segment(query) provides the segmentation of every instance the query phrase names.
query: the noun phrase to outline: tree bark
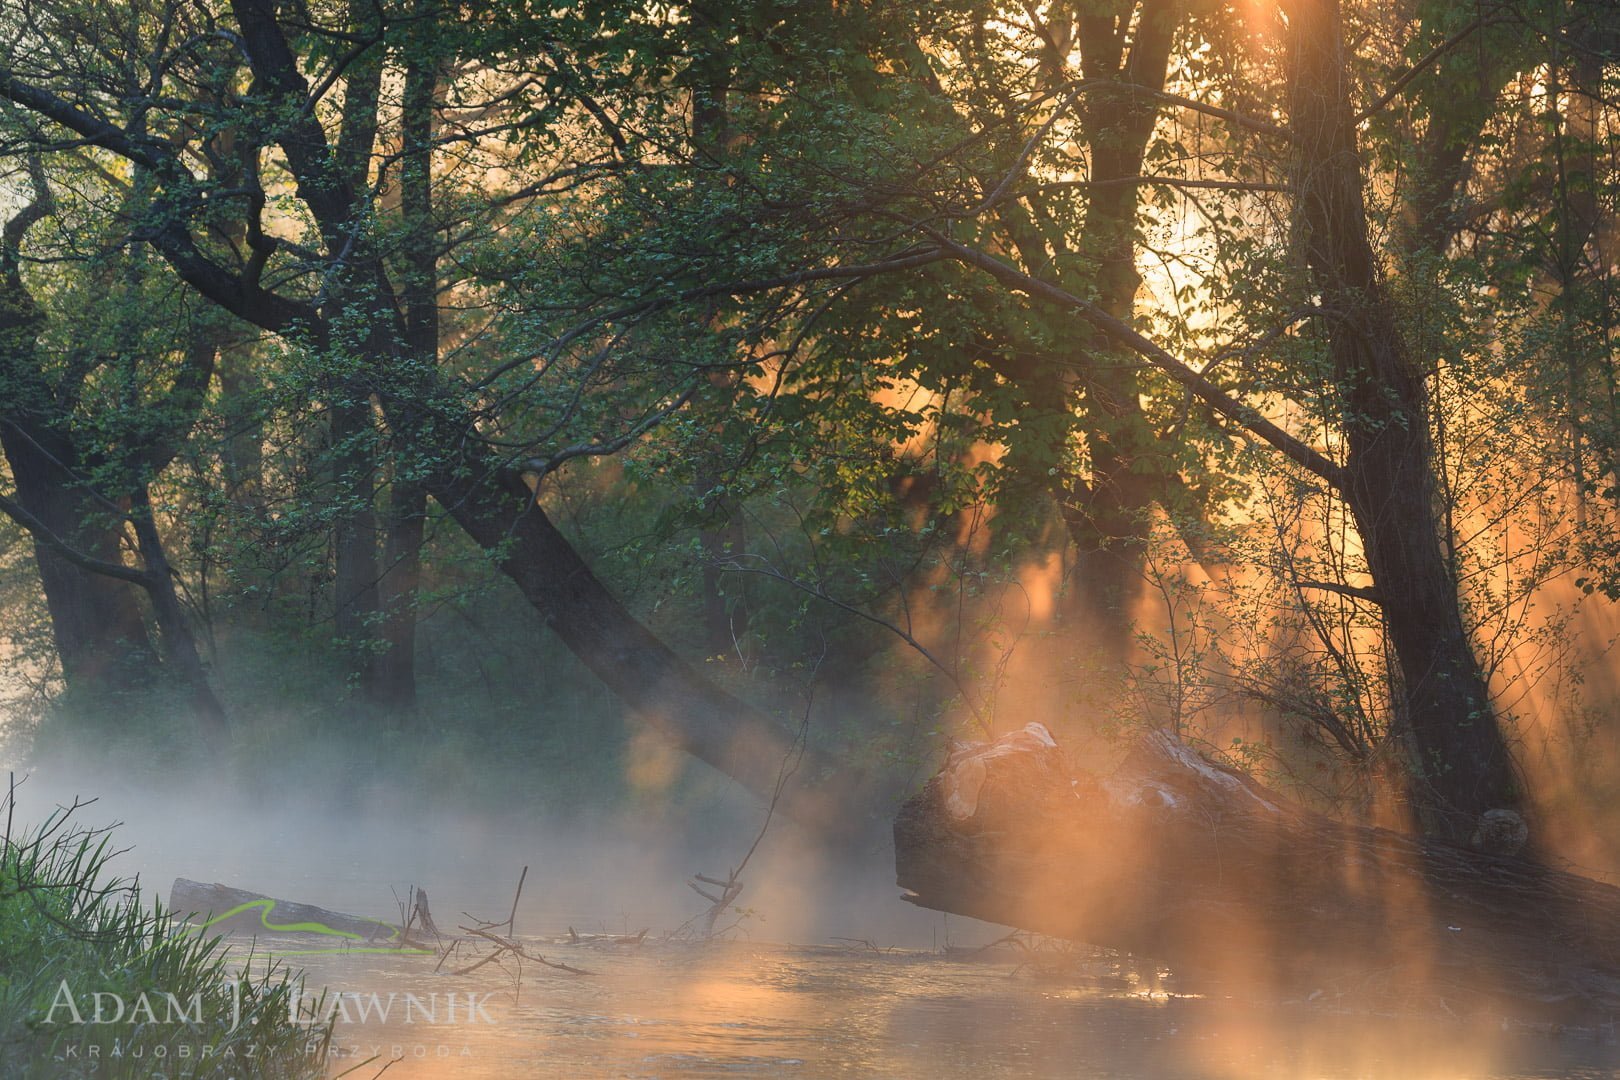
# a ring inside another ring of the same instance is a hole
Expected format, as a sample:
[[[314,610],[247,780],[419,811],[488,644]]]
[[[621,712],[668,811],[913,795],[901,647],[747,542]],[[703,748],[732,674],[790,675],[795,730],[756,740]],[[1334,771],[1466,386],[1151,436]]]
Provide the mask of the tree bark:
[[[402,724],[417,708],[417,685],[415,661],[417,628],[417,599],[422,577],[421,558],[426,526],[427,492],[421,484],[396,474],[390,487],[385,523],[383,561],[379,583],[379,603],[383,613],[381,651],[375,658],[371,699],[386,710],[394,725]]]
[[[1347,449],[1341,489],[1357,524],[1399,669],[1399,722],[1411,741],[1418,805],[1427,811],[1429,828],[1453,839],[1465,838],[1488,809],[1521,809],[1525,798],[1462,616],[1457,589],[1445,557],[1436,512],[1434,468],[1423,374],[1407,351],[1369,241],[1337,0],[1295,0],[1288,4],[1292,127],[1298,142],[1297,197],[1305,254],[1323,306],[1337,314],[1327,322],[1333,374]]]
[[[1620,889],[1517,858],[1335,821],[1301,808],[1237,772],[1211,763],[1162,730],[1146,735],[1111,776],[1076,775],[1041,724],[998,740],[958,749],[937,776],[901,808],[894,826],[897,882],[918,905],[1127,951],[1166,962],[1176,974],[1238,992],[1295,997],[1323,993],[1327,1002],[1377,1007],[1395,998],[1497,1021],[1504,1013],[1529,1021],[1603,1024],[1620,1004]],[[1505,850],[1524,835],[1499,832],[1478,837],[1479,844]]]
[[[363,697],[370,701],[376,686],[377,638],[380,630],[378,545],[379,527],[375,509],[376,435],[370,402],[351,384],[338,393],[359,395],[356,399],[334,401],[330,409],[330,434],[334,496],[338,505],[333,534],[334,575],[332,596],[335,634],[346,657],[348,673],[354,678]]]

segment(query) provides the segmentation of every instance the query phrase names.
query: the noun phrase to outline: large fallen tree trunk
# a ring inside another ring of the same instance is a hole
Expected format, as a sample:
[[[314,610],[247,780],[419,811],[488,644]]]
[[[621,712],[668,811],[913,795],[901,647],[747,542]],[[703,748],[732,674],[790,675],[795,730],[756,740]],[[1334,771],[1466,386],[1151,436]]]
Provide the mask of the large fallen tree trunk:
[[[199,924],[204,929],[215,933],[278,934],[316,935],[330,941],[334,948],[362,945],[396,945],[400,943],[400,925],[369,917],[352,915],[297,902],[278,899],[217,883],[209,884],[176,877],[170,893],[169,911],[181,919]]]
[[[1609,1022],[1620,1003],[1620,889],[1529,861],[1377,829],[1347,825],[1298,807],[1240,774],[1210,763],[1164,731],[1145,736],[1116,771],[1103,780],[1074,772],[1044,727],[1034,724],[1011,736],[959,749],[922,791],[904,804],[895,822],[897,879],[912,903],[1155,958],[1181,973],[1245,992],[1430,1002],[1458,1013],[1580,1025]]]

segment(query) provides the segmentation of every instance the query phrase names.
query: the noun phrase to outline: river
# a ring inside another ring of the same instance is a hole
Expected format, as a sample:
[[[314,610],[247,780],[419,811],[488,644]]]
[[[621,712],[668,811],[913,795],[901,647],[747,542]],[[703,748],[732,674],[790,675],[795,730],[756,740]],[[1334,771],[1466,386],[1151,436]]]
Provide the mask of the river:
[[[1251,1078],[1256,1077],[1608,1077],[1620,1072],[1620,1053],[1612,1039],[1461,1027],[1433,1014],[1394,1017],[1335,1010],[1319,1003],[1238,1002],[1176,994],[1171,984],[1080,950],[997,948],[975,956],[874,948],[860,942],[830,947],[739,941],[709,943],[659,940],[651,935],[639,945],[530,939],[528,950],[593,972],[583,977],[524,964],[521,971],[487,966],[468,976],[434,974],[435,958],[367,955],[302,957],[311,984],[346,995],[342,1005],[324,1005],[335,1022],[330,1075],[370,1076],[391,1059],[390,1080],[453,1077],[923,1077],[941,1080],[1043,1077]]]
[[[75,792],[98,791],[103,799],[78,813],[84,825],[123,821],[115,837],[133,848],[113,865],[165,899],[174,876],[219,882],[333,909],[386,918],[413,883],[429,888],[440,929],[509,916],[519,873],[530,867],[515,924],[527,951],[592,972],[577,976],[529,962],[449,974],[479,958],[471,943],[440,966],[433,955],[297,949],[282,962],[303,968],[308,988],[338,994],[329,1075],[396,1080],[531,1077],[888,1077],[942,1080],[1042,1077],[1252,1078],[1257,1077],[1620,1077],[1620,1049],[1613,1032],[1556,1035],[1496,1023],[1464,1026],[1445,1017],[1445,1002],[1390,1002],[1385,1014],[1335,1008],[1333,1001],[1241,1001],[1193,992],[1171,975],[1102,953],[1050,942],[980,949],[1007,929],[917,910],[901,901],[884,851],[827,856],[775,829],[749,866],[736,924],[721,941],[670,933],[705,907],[685,886],[692,873],[724,874],[757,830],[757,813],[746,803],[704,810],[702,820],[643,812],[620,824],[551,823],[429,810],[409,791],[388,800],[333,806],[307,791],[246,803],[229,789],[131,788],[104,776],[37,776],[20,791],[19,815],[34,819]],[[614,941],[647,927],[637,945]]]

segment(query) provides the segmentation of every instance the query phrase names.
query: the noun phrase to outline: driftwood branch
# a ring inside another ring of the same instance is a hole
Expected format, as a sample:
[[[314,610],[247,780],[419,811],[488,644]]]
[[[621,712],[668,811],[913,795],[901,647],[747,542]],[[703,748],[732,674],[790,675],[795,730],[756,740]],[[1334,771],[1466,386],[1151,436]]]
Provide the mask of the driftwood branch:
[[[541,955],[529,952],[516,942],[487,930],[462,925],[463,931],[491,942],[497,946],[497,951],[489,956],[486,960],[494,960],[503,951],[546,967],[577,975],[586,976],[596,974],[591,971],[548,960]]]

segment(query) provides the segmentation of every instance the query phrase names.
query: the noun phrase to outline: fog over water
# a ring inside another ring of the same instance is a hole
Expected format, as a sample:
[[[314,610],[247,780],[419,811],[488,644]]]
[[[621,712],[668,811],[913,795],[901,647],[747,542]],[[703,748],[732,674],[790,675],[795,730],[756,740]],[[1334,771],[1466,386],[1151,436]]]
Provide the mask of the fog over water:
[[[341,994],[329,1073],[371,1077],[392,1057],[389,1077],[627,1076],[1164,1077],[1330,1076],[1339,1077],[1609,1076],[1620,1064],[1612,1035],[1576,1038],[1456,1027],[1431,1011],[1375,1016],[1299,1001],[1235,1001],[1182,984],[1154,965],[1052,942],[968,952],[1005,936],[1006,928],[919,910],[900,901],[887,849],[829,852],[812,845],[791,823],[775,822],[744,875],[746,916],[719,943],[669,935],[706,907],[685,883],[694,872],[723,877],[753,840],[761,810],[742,794],[569,822],[443,808],[452,800],[386,783],[353,790],[303,790],[283,782],[266,798],[217,777],[154,783],[59,763],[32,771],[18,793],[19,815],[33,822],[78,794],[98,797],[77,815],[85,826],[122,822],[114,837],[127,851],[112,866],[164,901],[175,876],[215,882],[342,911],[388,918],[413,884],[428,890],[439,927],[506,918],[521,868],[529,866],[515,929],[532,952],[591,971],[589,976],[491,965],[465,976],[436,973],[434,957],[350,952],[282,956],[307,972],[310,986]],[[484,1007],[474,1024],[442,1010],[446,994],[475,995]],[[646,927],[649,935],[635,947],[592,936],[634,934]],[[402,1022],[406,994],[433,1005]]]

